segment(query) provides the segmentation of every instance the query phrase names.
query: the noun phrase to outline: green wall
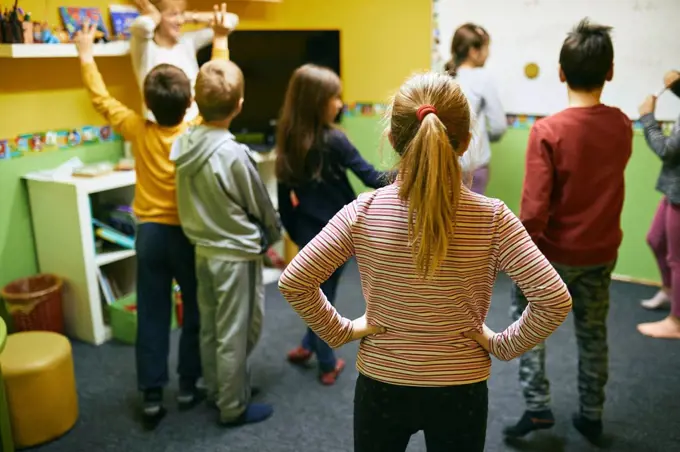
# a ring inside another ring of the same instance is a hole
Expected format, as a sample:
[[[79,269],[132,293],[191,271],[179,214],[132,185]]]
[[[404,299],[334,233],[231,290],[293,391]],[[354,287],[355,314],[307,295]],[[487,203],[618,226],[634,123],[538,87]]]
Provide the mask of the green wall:
[[[647,146],[642,134],[634,133],[633,153],[625,174],[626,186],[626,194],[622,218],[624,237],[619,253],[619,259],[615,271],[617,275],[648,281],[659,282],[660,278],[653,256],[645,241],[646,234],[661,196],[654,188],[661,166],[660,161]],[[524,163],[526,144],[528,140],[529,130],[510,129],[500,142],[494,145],[492,151],[491,177],[488,192],[489,196],[501,199],[514,211],[518,212],[524,173]]]
[[[34,245],[33,240],[27,189],[22,177],[25,173],[53,168],[73,157],[79,157],[83,162],[88,163],[107,160],[114,161],[120,158],[123,153],[122,142],[115,141],[104,143],[92,144],[72,149],[48,152],[10,160],[0,160],[0,286],[18,278],[29,276],[38,272]]]
[[[636,133],[634,138],[633,155],[626,170],[626,196],[622,218],[624,238],[620,251],[618,264],[615,271],[617,275],[643,281],[656,282],[660,280],[654,259],[645,242],[645,237],[660,198],[654,188],[661,165],[659,160],[648,148],[642,135]],[[525,151],[529,133],[527,129],[510,129],[499,143],[494,144],[492,150],[491,177],[487,195],[503,200],[515,213],[519,213],[519,205],[524,174]],[[352,141],[373,164],[384,169],[389,167],[393,161],[393,153],[387,142],[382,153],[378,151],[380,145],[382,128],[377,117],[364,116],[346,117],[343,125]],[[358,191],[362,191],[366,188],[353,177],[353,184]]]
[[[26,173],[53,168],[73,157],[78,157],[86,163],[108,160],[114,161],[122,157],[122,142],[109,142],[89,145],[62,151],[52,151],[12,160],[0,160],[0,236],[0,287],[15,279],[32,275],[39,271],[34,247],[27,189],[22,177]],[[347,117],[344,125],[347,129],[348,134],[357,147],[376,165],[386,168],[394,161],[390,145],[385,141],[384,152],[380,153],[381,134],[380,125],[377,117]],[[352,175],[352,182],[358,191],[363,189],[361,183]]]
[[[117,142],[90,145],[65,151],[55,151],[8,161],[0,161],[0,286],[14,279],[34,274],[38,271],[32,234],[27,192],[21,177],[28,172],[52,168],[73,157],[78,157],[86,163],[107,160],[117,160],[122,154],[122,144]],[[624,237],[616,273],[627,277],[657,282],[659,277],[653,258],[645,242],[645,236],[660,197],[653,189],[661,164],[647,147],[641,135],[635,135],[633,156],[626,172],[626,198],[622,220],[624,232]],[[528,130],[510,129],[501,142],[493,146],[492,172],[488,195],[502,199],[513,211],[518,212],[519,202],[524,172],[524,159]],[[396,160],[388,143],[382,139],[382,126],[377,116],[349,116],[344,119],[343,125],[350,139],[368,160],[381,169],[391,168]],[[366,190],[352,174],[352,183],[358,191]]]

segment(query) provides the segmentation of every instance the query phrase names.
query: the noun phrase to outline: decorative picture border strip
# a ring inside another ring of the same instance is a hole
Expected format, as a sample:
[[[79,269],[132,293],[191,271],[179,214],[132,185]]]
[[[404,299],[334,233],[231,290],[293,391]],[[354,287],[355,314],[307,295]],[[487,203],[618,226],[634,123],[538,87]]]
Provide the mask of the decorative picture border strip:
[[[382,116],[385,112],[387,108],[387,104],[375,103],[355,103],[345,106],[344,114],[351,117],[362,116],[369,117]],[[537,120],[546,116],[508,113],[506,116],[508,127],[512,129],[522,129],[529,130]],[[669,121],[659,121],[660,126],[666,135],[670,135],[674,122]],[[633,125],[634,131],[642,133],[644,128],[638,120],[634,120]]]
[[[0,161],[42,154],[45,152],[71,149],[75,147],[103,142],[119,141],[123,139],[111,129],[110,125],[104,126],[85,126],[76,128],[24,134],[8,139],[0,139]]]
[[[358,102],[343,106],[343,116],[355,117],[356,116],[383,116],[387,109],[388,105],[381,103],[370,103]]]
[[[110,126],[85,126],[75,129],[23,134],[11,139],[0,139],[0,162],[23,157],[37,156],[50,151],[66,150],[81,146],[85,146],[103,142],[122,141],[122,137],[113,131]],[[343,112],[346,117],[367,117],[378,118],[383,116],[388,106],[382,103],[373,103],[357,102],[345,106]],[[514,129],[529,130],[537,120],[544,116],[517,114],[507,114],[507,123],[509,128]],[[667,135],[671,133],[674,123],[670,121],[659,121],[662,131]],[[633,123],[634,132],[642,134],[644,128],[640,122],[636,120]]]
[[[507,119],[508,127],[514,129],[522,129],[529,130],[537,120],[546,117],[544,116],[517,114],[507,114]],[[675,122],[671,121],[658,121],[659,124],[665,135],[670,135]],[[633,128],[634,132],[643,133],[644,129],[642,123],[638,120],[633,120]]]
[[[439,23],[439,0],[432,0],[432,38],[431,61],[431,70],[435,72],[439,72],[443,70],[444,63],[444,59],[440,52],[439,47],[441,40],[441,35]]]

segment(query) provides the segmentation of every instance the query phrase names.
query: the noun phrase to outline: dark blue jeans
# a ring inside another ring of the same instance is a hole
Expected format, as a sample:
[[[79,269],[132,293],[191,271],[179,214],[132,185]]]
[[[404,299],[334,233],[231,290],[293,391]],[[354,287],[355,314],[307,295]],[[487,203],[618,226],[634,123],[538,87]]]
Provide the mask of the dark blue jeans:
[[[136,238],[137,268],[137,312],[138,318],[136,348],[136,361],[138,385],[140,390],[164,387],[168,381],[168,360],[170,341],[170,328],[173,305],[172,300],[172,280],[175,279],[181,287],[183,307],[183,326],[179,345],[178,372],[181,379],[194,380],[201,376],[201,366],[199,346],[199,318],[197,302],[194,248],[183,233],[181,227],[156,223],[142,223],[138,226]]]
[[[336,358],[332,348],[315,334],[309,327],[302,341],[302,347],[316,354],[321,372],[329,372],[334,370],[336,365]],[[320,286],[322,290],[331,304],[334,304],[337,288],[340,278],[345,266],[343,265],[334,272],[327,281]]]

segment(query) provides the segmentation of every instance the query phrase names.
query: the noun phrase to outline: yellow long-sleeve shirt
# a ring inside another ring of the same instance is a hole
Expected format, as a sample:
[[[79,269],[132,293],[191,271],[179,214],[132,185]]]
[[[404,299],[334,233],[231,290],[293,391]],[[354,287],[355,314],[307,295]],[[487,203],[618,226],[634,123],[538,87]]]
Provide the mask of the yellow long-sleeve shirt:
[[[140,222],[151,222],[175,225],[180,225],[177,207],[175,181],[175,165],[169,158],[171,147],[177,137],[196,121],[189,123],[183,123],[173,127],[163,127],[146,119],[111,96],[95,63],[81,64],[82,77],[94,107],[124,139],[132,144],[137,180],[133,205],[134,212]],[[212,59],[229,59],[228,49],[213,45]]]

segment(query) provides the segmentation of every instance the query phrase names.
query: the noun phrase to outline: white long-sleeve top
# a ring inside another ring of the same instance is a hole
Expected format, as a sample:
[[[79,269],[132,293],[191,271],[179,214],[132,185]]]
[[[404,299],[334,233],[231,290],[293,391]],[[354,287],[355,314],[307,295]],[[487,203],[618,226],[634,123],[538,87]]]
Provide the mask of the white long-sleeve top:
[[[154,35],[156,24],[150,16],[139,15],[133,22],[130,29],[131,33],[130,51],[133,65],[139,88],[143,95],[143,85],[146,75],[156,66],[160,64],[171,64],[183,70],[190,79],[192,88],[192,94],[199,69],[196,54],[198,50],[210,44],[213,38],[213,30],[209,28],[184,33],[178,42],[172,47],[161,47],[154,42]],[[194,101],[185,115],[185,121],[190,121],[198,117],[198,109]],[[238,25],[238,16],[230,14],[228,20],[232,22],[232,29]],[[152,113],[143,104],[143,110],[147,119],[155,121]]]
[[[501,103],[499,95],[494,82],[488,71],[484,68],[470,68],[462,67],[457,69],[456,80],[460,85],[468,100],[471,112],[477,117],[472,131],[473,137],[467,154],[464,159],[469,162],[466,166],[470,166],[470,171],[490,163],[491,155],[490,142],[498,141],[507,130],[507,121],[505,112]]]

